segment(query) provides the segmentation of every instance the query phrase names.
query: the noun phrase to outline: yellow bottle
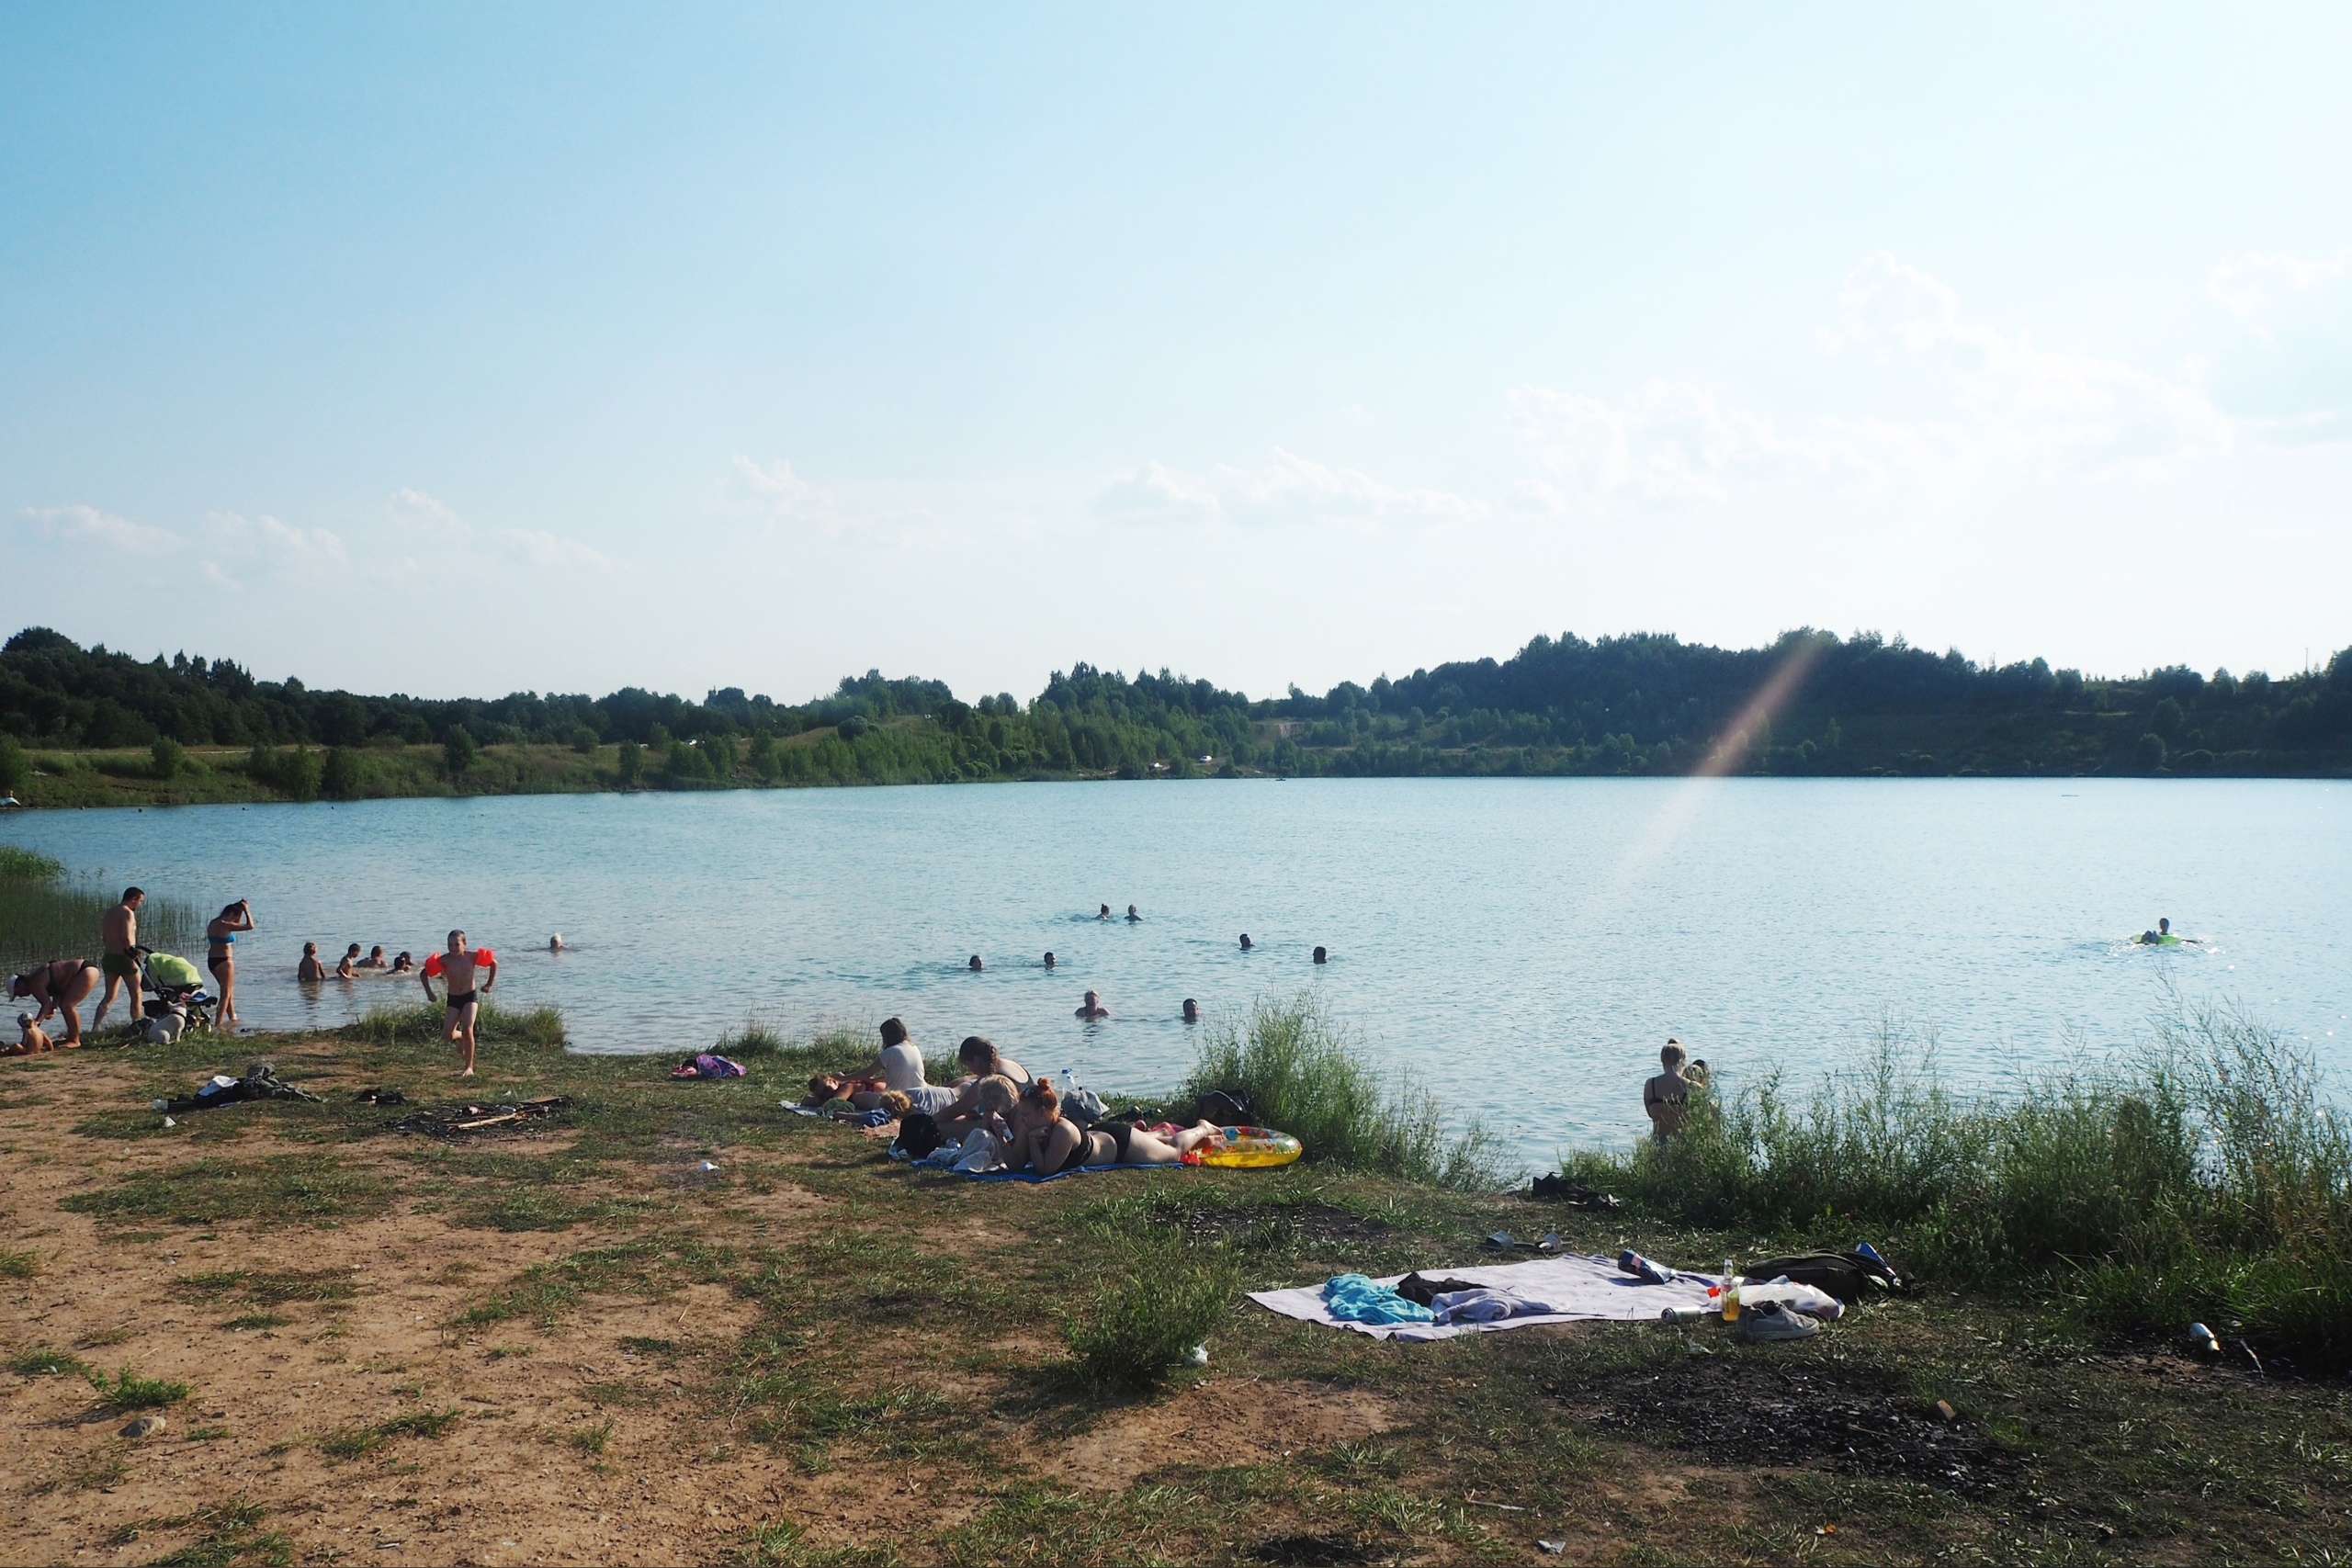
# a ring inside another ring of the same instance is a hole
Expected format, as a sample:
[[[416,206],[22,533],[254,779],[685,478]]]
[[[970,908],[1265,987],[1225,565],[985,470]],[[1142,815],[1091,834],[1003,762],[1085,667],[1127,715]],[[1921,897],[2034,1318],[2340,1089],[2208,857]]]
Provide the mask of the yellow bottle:
[[[1727,1258],[1724,1262],[1722,1313],[1723,1320],[1727,1323],[1736,1321],[1739,1313],[1737,1288],[1737,1278],[1734,1271],[1731,1260]]]

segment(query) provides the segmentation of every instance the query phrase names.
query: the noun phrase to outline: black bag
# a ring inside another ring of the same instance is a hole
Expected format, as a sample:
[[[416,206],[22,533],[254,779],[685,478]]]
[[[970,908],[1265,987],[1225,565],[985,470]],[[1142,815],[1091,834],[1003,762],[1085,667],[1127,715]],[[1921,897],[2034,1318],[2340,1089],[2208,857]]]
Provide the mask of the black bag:
[[[1238,1091],[1212,1090],[1200,1095],[1197,1104],[1197,1119],[1221,1127],[1255,1124],[1249,1098]]]
[[[1785,1276],[1792,1281],[1820,1289],[1849,1304],[1860,1301],[1876,1285],[1894,1291],[1901,1290],[1901,1281],[1884,1263],[1854,1252],[1793,1255],[1768,1259],[1741,1268],[1743,1278],[1765,1282]]]
[[[1617,1209],[1622,1205],[1616,1197],[1597,1191],[1585,1183],[1555,1174],[1536,1175],[1532,1183],[1529,1197],[1541,1201],[1562,1201],[1580,1210],[1605,1211]]]
[[[892,1145],[893,1151],[903,1151],[909,1159],[921,1159],[939,1147],[943,1140],[933,1119],[929,1113],[910,1111],[900,1118],[899,1131]]]

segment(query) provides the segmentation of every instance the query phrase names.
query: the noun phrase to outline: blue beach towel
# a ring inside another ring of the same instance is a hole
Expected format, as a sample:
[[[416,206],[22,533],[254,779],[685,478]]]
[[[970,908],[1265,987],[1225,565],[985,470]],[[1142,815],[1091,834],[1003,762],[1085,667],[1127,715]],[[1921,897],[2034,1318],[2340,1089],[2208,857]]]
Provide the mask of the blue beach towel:
[[[1330,1315],[1335,1319],[1373,1324],[1428,1324],[1435,1319],[1431,1310],[1401,1296],[1393,1285],[1383,1285],[1362,1274],[1351,1273],[1333,1277],[1322,1287],[1321,1295]]]

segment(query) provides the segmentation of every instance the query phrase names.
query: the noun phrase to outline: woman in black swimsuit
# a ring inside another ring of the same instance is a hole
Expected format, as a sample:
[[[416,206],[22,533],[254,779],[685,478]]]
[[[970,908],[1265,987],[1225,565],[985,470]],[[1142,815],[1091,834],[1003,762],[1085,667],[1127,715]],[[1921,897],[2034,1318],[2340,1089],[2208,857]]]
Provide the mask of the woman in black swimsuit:
[[[219,983],[220,991],[217,1022],[219,1028],[232,1031],[238,1022],[233,998],[234,979],[233,943],[238,933],[253,931],[254,928],[248,899],[227,905],[207,927],[208,965]]]
[[[97,965],[84,958],[55,959],[11,978],[8,990],[12,999],[33,998],[41,1004],[36,1021],[43,1021],[62,1010],[66,1021],[67,1033],[62,1045],[77,1048],[81,1043],[81,1022],[77,1008],[96,987],[102,976]]]

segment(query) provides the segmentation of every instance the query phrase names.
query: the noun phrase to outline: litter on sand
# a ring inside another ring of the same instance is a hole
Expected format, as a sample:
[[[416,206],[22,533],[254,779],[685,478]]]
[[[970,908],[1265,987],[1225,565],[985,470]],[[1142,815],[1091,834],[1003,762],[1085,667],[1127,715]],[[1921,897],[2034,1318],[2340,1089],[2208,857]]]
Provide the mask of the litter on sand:
[[[434,1110],[416,1110],[392,1124],[398,1130],[449,1138],[504,1134],[540,1122],[571,1104],[570,1097],[558,1095],[527,1100],[500,1103],[462,1103]]]
[[[250,1063],[241,1078],[217,1074],[189,1096],[152,1100],[151,1109],[159,1112],[179,1114],[227,1105],[270,1100],[293,1100],[322,1104],[321,1097],[281,1080],[269,1062]]]

